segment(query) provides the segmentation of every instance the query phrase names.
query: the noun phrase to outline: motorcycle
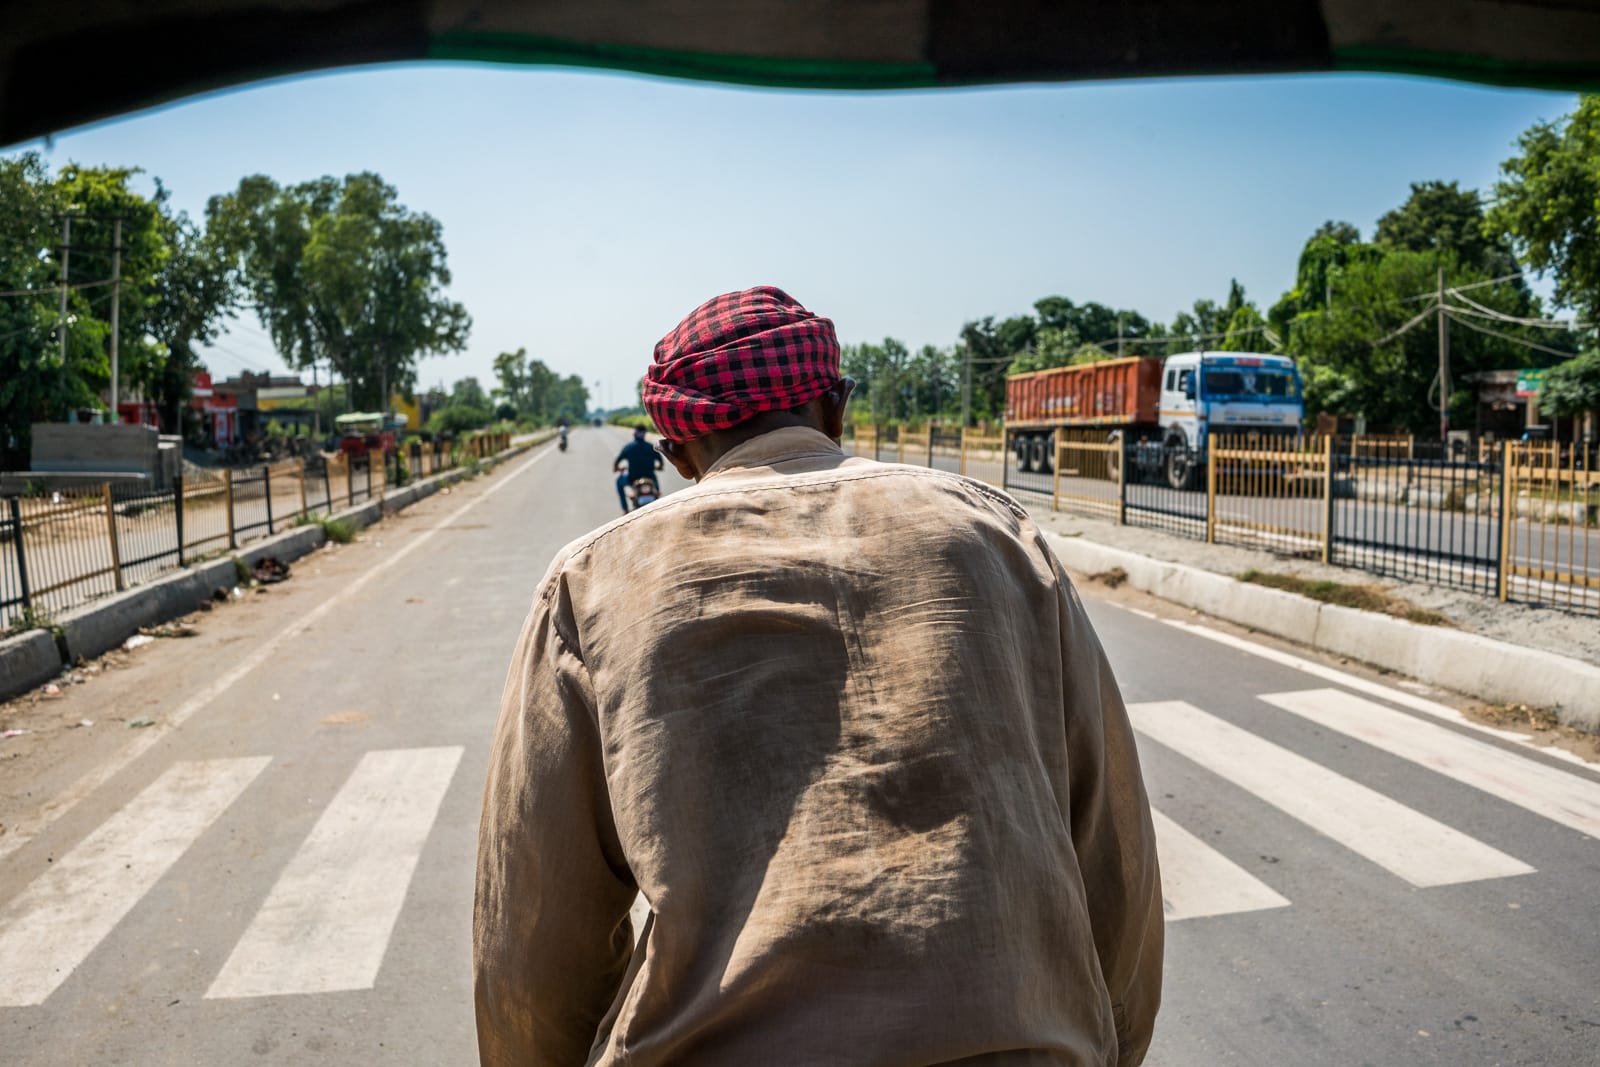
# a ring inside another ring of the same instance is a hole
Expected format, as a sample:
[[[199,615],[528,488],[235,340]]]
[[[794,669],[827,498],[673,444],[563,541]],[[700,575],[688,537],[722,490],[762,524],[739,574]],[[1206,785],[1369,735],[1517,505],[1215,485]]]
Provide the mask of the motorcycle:
[[[568,449],[568,440],[567,435],[563,433],[560,435],[558,443],[558,450],[564,452]]]
[[[659,499],[660,495],[659,487],[654,479],[646,477],[637,479],[630,483],[628,490],[632,505],[635,510]]]

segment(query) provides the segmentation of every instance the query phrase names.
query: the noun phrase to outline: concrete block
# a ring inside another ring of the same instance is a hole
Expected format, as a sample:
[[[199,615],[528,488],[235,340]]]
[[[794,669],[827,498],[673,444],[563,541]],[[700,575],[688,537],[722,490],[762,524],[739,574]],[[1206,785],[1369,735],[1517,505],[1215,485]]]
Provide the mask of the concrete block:
[[[32,630],[17,635],[0,639],[0,699],[8,699],[44,683],[56,675],[63,666],[60,653],[53,634],[45,630]]]
[[[213,567],[180,571],[157,580],[68,611],[57,619],[70,659],[92,658],[118,646],[142,627],[156,625],[197,609],[202,601],[208,599],[215,585],[207,584],[216,574],[227,573],[226,588],[236,584],[230,559],[225,572]]]
[[[335,513],[334,518],[348,521],[360,528],[372,525],[380,521],[383,514],[383,508],[381,502],[375,500]]]
[[[294,528],[250,544],[247,548],[237,553],[238,558],[252,568],[262,559],[270,556],[288,562],[306,555],[320,547],[327,539],[320,525],[308,525]]]
[[[1540,650],[1439,627],[1420,626],[1403,620],[1325,605],[1315,647],[1409,676],[1429,684],[1495,703],[1523,703],[1555,710],[1562,723],[1593,732],[1600,732],[1600,667]]]

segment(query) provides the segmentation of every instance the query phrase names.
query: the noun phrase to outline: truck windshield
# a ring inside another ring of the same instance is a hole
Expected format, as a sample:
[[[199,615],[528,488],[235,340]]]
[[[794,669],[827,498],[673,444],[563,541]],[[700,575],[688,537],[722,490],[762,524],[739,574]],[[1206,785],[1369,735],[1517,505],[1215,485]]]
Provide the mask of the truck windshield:
[[[1207,397],[1243,397],[1267,399],[1290,399],[1298,397],[1298,383],[1291,372],[1267,368],[1245,367],[1207,367],[1204,372],[1204,390]]]

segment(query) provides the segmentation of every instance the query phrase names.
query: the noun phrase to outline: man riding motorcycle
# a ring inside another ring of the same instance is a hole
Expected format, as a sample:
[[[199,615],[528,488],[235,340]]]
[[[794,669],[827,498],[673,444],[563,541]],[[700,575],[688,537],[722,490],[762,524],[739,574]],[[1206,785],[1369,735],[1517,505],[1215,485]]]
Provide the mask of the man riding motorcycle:
[[[558,446],[561,451],[565,451],[568,446],[568,436],[569,428],[566,420],[562,419],[558,424],[559,442]]]
[[[633,440],[624,446],[614,462],[614,469],[621,471],[615,481],[622,509],[625,514],[630,511],[630,503],[627,491],[628,486],[643,478],[655,483],[655,472],[664,467],[664,459],[646,440],[646,432],[642,427],[634,428]]]

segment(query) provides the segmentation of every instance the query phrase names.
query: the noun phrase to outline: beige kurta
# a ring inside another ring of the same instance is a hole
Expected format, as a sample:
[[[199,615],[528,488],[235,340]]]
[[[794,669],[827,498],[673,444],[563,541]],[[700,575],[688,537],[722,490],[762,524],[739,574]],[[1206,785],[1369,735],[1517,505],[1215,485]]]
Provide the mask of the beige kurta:
[[[490,761],[480,842],[475,923],[476,1011],[483,1063],[531,1065],[762,1065],[1138,1064],[1149,1041],[1160,994],[1163,918],[1152,827],[1129,722],[1107,662],[1078,599],[1027,515],[1002,493],[947,473],[847,458],[821,433],[792,427],[758,437],[731,451],[700,483],[577,540],[554,560],[515,651]],[[639,948],[627,915],[637,890],[653,910]]]

